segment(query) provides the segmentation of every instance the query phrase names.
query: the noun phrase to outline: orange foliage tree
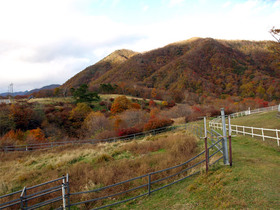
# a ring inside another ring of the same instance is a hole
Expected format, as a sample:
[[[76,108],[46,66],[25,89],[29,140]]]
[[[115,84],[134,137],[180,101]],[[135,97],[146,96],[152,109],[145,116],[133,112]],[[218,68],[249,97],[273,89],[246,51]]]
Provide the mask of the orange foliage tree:
[[[35,128],[37,129],[30,130],[26,132],[26,141],[29,143],[34,143],[45,142],[46,140],[44,132],[39,128]]]
[[[131,108],[131,101],[125,96],[120,96],[116,98],[113,103],[111,109],[111,113],[113,114],[120,113],[130,108]]]

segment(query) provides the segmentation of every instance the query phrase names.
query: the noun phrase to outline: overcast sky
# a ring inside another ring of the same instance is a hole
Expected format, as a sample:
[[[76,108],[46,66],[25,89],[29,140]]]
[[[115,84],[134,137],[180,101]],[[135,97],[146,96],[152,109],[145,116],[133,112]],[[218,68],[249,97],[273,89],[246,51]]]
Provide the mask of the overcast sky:
[[[273,26],[280,29],[280,0],[169,0],[0,0],[0,92],[6,92],[10,83],[14,83],[14,91],[22,91],[40,87],[51,84],[61,84],[88,66],[95,63],[115,50],[123,48],[141,52],[164,46],[170,43],[195,37],[209,37],[221,39],[268,40],[274,40],[268,32]]]

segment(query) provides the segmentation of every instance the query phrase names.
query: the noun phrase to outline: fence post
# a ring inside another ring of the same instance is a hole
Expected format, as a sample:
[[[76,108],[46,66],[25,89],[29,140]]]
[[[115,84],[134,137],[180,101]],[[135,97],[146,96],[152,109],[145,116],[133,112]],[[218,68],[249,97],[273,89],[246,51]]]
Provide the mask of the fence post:
[[[263,141],[265,141],[264,133],[264,129],[262,127],[262,133]]]
[[[27,203],[25,201],[26,191],[26,187],[24,187],[20,196],[20,200],[21,200],[20,206],[21,210],[22,210],[26,209],[24,208],[27,207]]]
[[[208,151],[207,138],[207,134],[206,121],[206,117],[204,117],[204,130],[205,138],[204,136],[205,144],[205,156],[206,170],[206,174],[208,171]]]
[[[65,187],[65,176],[63,176],[64,178],[63,177],[62,190],[62,198],[63,204],[62,209],[65,210],[66,210],[66,202]]]
[[[254,127],[251,127],[252,137],[254,137],[253,128]]]
[[[231,121],[230,116],[228,116],[228,120],[229,130],[228,129],[229,135],[229,161],[231,167],[232,165],[232,149],[231,134],[232,130],[231,129]]]
[[[279,147],[280,145],[280,139],[278,134],[279,130],[276,129],[276,133],[277,143]]]
[[[243,126],[243,134],[245,137],[245,126]]]
[[[148,195],[152,194],[151,193],[151,175],[149,172],[148,177]]]
[[[69,210],[70,210],[70,204],[71,206],[70,197],[70,190],[69,179],[69,175],[67,172],[66,179],[67,195],[67,203],[66,208],[67,206]]]
[[[225,116],[224,108],[221,108],[222,123],[223,131],[223,139],[222,143],[223,147],[223,153],[224,163],[225,165],[229,165],[228,151],[227,144],[227,133],[226,129]]]

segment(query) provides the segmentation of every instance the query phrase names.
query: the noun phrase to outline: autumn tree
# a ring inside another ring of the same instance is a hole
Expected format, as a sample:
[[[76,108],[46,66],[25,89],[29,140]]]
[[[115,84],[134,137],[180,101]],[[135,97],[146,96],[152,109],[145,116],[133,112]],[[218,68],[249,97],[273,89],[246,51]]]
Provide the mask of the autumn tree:
[[[151,97],[154,99],[156,99],[157,93],[157,91],[154,87],[151,92]]]
[[[119,116],[122,120],[123,123],[125,127],[128,127],[141,126],[141,125],[146,123],[149,119],[149,115],[146,111],[142,110],[137,110],[129,109],[120,114]]]
[[[54,96],[58,97],[59,96],[62,94],[62,90],[58,87],[54,89]]]
[[[46,141],[44,131],[39,128],[35,128],[37,129],[31,129],[33,130],[26,131],[26,142],[30,144],[33,143],[41,143]]]
[[[125,96],[120,96],[116,98],[113,103],[111,109],[111,113],[113,114],[120,113],[130,108],[131,107],[131,103],[133,103]]]
[[[86,117],[91,111],[91,109],[87,103],[78,103],[76,107],[70,112],[70,117],[68,117],[72,120],[79,121],[83,121]]]
[[[9,131],[14,128],[14,123],[13,121],[9,116],[10,111],[8,105],[0,105],[0,136],[2,136]]]
[[[99,112],[94,112],[92,111],[86,118],[83,123],[83,129],[86,130],[86,135],[90,137],[93,136],[94,136],[98,133],[100,133],[103,131],[108,130],[112,127],[111,122],[108,118],[105,117],[103,113]]]
[[[27,105],[13,104],[12,104],[10,108],[10,119],[13,120],[13,121],[15,125],[15,129],[19,129],[23,130],[34,129],[29,126],[32,121],[33,110],[28,106]]]

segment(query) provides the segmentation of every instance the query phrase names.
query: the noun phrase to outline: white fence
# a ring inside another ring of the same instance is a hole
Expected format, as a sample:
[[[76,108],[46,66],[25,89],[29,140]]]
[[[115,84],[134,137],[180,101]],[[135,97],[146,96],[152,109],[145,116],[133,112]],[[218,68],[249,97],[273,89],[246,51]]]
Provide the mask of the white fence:
[[[236,125],[231,125],[231,131],[236,133],[237,134],[249,135],[252,137],[261,137],[265,142],[265,139],[275,139],[277,142],[278,146],[280,146],[280,130],[276,129],[272,129],[262,128],[252,127]],[[222,123],[209,122],[209,127],[211,128],[218,129],[222,129]],[[228,131],[228,124],[226,124],[227,128]]]
[[[272,129],[262,128],[252,127],[237,125],[231,125],[231,131],[236,133],[237,134],[249,135],[252,137],[261,137],[265,142],[265,139],[275,139],[277,142],[278,146],[280,146],[280,130],[278,129]],[[280,105],[275,106],[260,108],[254,110],[250,110],[250,107],[248,110],[231,114],[230,113],[231,118],[235,118],[244,116],[254,114],[260,113],[268,111],[279,110]],[[218,117],[209,122],[209,127],[211,128],[218,129],[222,129],[222,123],[220,123],[221,117]],[[226,124],[227,128],[228,131],[228,124]]]
[[[252,114],[254,114],[263,112],[276,110],[278,109],[278,105],[274,106],[267,107],[261,108],[260,108],[252,110],[250,110],[250,108],[247,110],[231,114],[229,115],[233,118],[244,116]]]

